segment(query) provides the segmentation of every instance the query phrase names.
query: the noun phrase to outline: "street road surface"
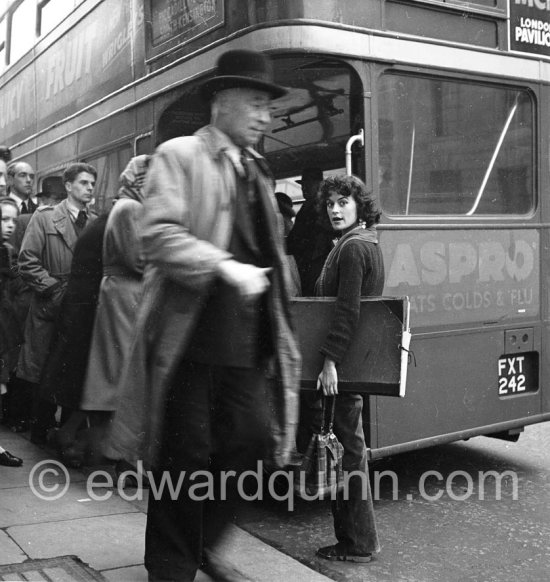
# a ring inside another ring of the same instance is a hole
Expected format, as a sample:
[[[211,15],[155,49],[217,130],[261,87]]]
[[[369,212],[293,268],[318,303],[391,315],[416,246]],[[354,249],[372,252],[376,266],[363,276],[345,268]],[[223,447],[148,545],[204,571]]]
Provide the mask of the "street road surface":
[[[376,560],[366,565],[326,561],[315,557],[316,548],[334,542],[329,502],[305,502],[297,499],[294,511],[287,511],[287,502],[255,502],[239,526],[335,581],[368,582],[502,582],[507,581],[538,582],[550,579],[550,423],[527,426],[517,443],[482,437],[395,456],[372,464],[373,481],[380,483],[374,499],[382,550]]]

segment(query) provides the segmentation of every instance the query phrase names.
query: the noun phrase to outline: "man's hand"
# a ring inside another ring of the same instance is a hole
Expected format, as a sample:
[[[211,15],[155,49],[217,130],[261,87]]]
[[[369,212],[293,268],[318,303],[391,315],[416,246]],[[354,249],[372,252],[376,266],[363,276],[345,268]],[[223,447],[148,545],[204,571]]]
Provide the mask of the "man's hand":
[[[338,376],[335,362],[329,358],[325,358],[323,368],[318,377],[317,384],[317,389],[322,388],[325,396],[333,396],[338,394]]]
[[[270,268],[261,268],[248,264],[243,263],[230,259],[221,262],[219,268],[219,273],[222,279],[227,283],[235,287],[243,299],[250,300],[254,299],[264,293],[271,286],[267,275],[273,270]]]

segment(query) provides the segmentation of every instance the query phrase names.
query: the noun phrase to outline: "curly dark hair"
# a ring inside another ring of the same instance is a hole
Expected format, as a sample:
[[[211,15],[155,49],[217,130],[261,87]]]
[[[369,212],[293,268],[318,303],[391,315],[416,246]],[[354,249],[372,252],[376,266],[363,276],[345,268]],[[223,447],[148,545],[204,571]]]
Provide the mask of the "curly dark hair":
[[[327,225],[330,223],[326,210],[326,202],[334,192],[342,196],[353,197],[357,205],[357,210],[358,220],[364,221],[367,228],[378,223],[380,220],[381,212],[376,199],[372,193],[368,191],[366,185],[358,178],[354,176],[350,176],[332,175],[325,178],[321,184],[317,196],[317,209],[321,218]]]

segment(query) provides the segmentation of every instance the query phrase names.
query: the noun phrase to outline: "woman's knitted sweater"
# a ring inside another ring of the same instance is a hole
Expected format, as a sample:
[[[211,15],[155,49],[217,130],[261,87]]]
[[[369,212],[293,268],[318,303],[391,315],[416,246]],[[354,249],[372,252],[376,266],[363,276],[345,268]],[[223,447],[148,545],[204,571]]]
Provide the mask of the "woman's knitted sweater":
[[[326,266],[323,284],[323,296],[337,297],[335,312],[329,328],[329,332],[320,350],[323,354],[338,363],[342,360],[352,340],[359,321],[360,303],[360,298],[368,296],[379,296],[383,293],[384,281],[384,267],[382,254],[378,244],[358,237],[354,237],[344,243],[339,253],[337,260]]]

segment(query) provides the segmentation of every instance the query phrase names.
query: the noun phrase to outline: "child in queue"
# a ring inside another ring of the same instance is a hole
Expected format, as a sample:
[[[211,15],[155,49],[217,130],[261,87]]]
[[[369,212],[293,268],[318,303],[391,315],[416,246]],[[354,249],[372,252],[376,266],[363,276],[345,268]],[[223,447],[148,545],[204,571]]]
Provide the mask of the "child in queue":
[[[18,214],[18,207],[11,199],[3,197],[0,201],[0,217],[1,233],[0,256],[0,310],[1,314],[0,329],[0,397],[3,401],[7,396],[7,383],[20,340],[19,327],[16,316],[12,309],[8,296],[8,286],[12,273],[12,259],[13,249],[7,242],[15,230],[16,221]],[[0,465],[9,466],[21,466],[23,461],[0,446]],[[0,174],[5,176],[5,163],[0,160]]]

